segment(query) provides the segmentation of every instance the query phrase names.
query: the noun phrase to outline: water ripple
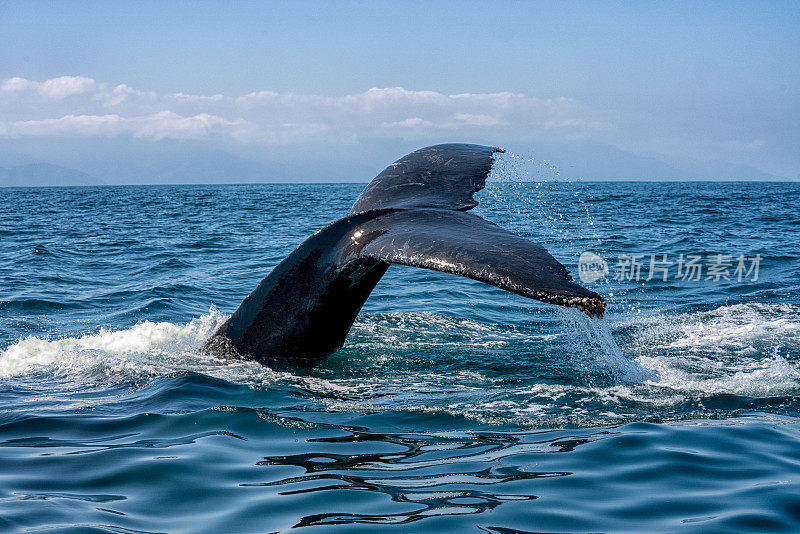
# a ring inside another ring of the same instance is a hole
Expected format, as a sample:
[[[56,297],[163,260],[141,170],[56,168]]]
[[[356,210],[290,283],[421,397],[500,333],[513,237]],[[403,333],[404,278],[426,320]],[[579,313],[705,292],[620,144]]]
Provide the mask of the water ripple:
[[[329,533],[384,528],[410,532],[725,532],[800,531],[800,455],[800,264],[800,188],[795,184],[574,184],[521,181],[513,159],[497,166],[495,181],[479,194],[478,213],[542,244],[574,272],[579,252],[592,249],[613,264],[619,254],[760,254],[763,259],[759,280],[707,282],[606,280],[591,286],[609,298],[609,313],[604,323],[548,307],[473,281],[417,269],[393,267],[366,304],[343,348],[313,369],[267,368],[253,362],[218,359],[198,349],[257,282],[307,235],[346,213],[363,184],[13,189],[0,198],[0,530],[84,532],[276,532],[308,527]]]

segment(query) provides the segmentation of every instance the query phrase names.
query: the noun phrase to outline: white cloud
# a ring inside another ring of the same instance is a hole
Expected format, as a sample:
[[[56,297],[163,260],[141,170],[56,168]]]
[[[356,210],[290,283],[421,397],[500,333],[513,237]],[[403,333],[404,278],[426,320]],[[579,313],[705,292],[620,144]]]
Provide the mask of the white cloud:
[[[483,114],[457,113],[453,116],[453,120],[461,122],[466,125],[477,126],[495,126],[501,123],[498,119],[489,115]]]
[[[60,118],[40,120],[20,121],[9,123],[6,128],[8,136],[26,136],[75,134],[80,135],[117,135],[121,132],[120,125],[123,120],[120,116],[116,115],[91,116],[87,115],[68,115]]]
[[[236,135],[238,131],[248,126],[244,120],[230,121],[213,115],[205,114],[184,117],[169,111],[162,111],[151,115],[126,118],[116,114],[96,115],[68,115],[54,119],[19,121],[6,124],[0,133],[8,137],[65,135],[98,136],[113,137],[123,135],[153,140],[170,139],[186,140],[207,138],[213,135],[226,134]]]
[[[38,88],[38,91],[46,97],[58,100],[71,96],[85,93],[91,91],[95,85],[95,81],[89,78],[78,76],[65,76],[44,81]]]
[[[219,102],[225,99],[224,95],[219,94],[208,96],[186,94],[179,92],[171,95],[174,99],[198,103],[202,103]]]
[[[56,100],[60,100],[70,96],[77,95],[91,91],[95,88],[96,84],[94,80],[90,78],[78,76],[63,76],[56,78],[50,79],[43,82],[38,82],[16,77],[5,80],[0,86],[0,91],[7,93],[19,93],[29,91],[34,91],[46,98]]]
[[[414,117],[412,118],[408,118],[401,121],[389,122],[381,123],[381,127],[386,128],[415,128],[420,127],[431,128],[437,126],[432,122],[428,121],[418,117]]]
[[[104,105],[109,106],[115,106],[121,104],[132,96],[140,94],[140,93],[125,84],[121,84],[108,91],[103,95],[104,101]]]
[[[0,91],[8,93],[14,93],[37,88],[39,84],[35,82],[19,77],[13,77],[5,80],[0,86]]]
[[[18,78],[6,79],[0,86],[0,136],[129,136],[154,140],[221,138],[242,142],[280,145],[290,143],[322,141],[350,143],[371,137],[417,139],[440,137],[449,132],[456,136],[508,134],[525,137],[561,135],[572,138],[590,136],[611,126],[602,116],[577,101],[565,98],[542,99],[511,92],[446,94],[430,90],[415,91],[400,87],[374,88],[355,94],[336,96],[259,91],[236,97],[219,94],[207,96],[182,93],[159,94],[137,90],[125,84],[113,85],[78,76],[65,76],[41,82]]]
[[[252,92],[248,94],[241,96],[236,99],[237,103],[248,105],[253,105],[258,103],[264,100],[271,99],[276,99],[280,97],[279,93],[272,91],[259,91],[257,92]]]

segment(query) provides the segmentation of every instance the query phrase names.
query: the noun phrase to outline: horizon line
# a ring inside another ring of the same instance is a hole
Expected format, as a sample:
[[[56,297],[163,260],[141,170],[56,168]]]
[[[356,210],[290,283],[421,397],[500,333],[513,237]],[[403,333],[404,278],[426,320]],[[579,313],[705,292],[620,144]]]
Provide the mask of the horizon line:
[[[65,185],[56,184],[44,185],[0,185],[1,189],[37,189],[60,188],[103,188],[126,187],[177,187],[231,186],[276,185],[345,185],[368,184],[372,181],[305,181],[293,180],[291,181],[250,182],[194,182],[160,183],[81,184]],[[605,179],[534,180],[492,180],[490,184],[497,183],[653,183],[676,184],[707,183],[796,183],[800,184],[800,178],[775,178],[755,179],[698,179],[694,180],[678,179],[647,179],[627,180]]]

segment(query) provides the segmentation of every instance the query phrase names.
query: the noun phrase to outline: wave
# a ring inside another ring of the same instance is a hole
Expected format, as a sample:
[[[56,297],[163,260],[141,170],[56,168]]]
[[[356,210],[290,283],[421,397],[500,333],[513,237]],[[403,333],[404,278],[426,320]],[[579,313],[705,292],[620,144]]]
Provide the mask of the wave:
[[[653,348],[704,350],[719,354],[734,353],[738,355],[752,354],[781,345],[800,349],[800,306],[785,303],[777,304],[747,303],[720,307],[707,311],[681,314],[674,316],[661,316],[639,319],[643,328],[639,340],[641,345],[647,345]]]
[[[800,306],[785,303],[777,304],[748,303],[719,307],[711,310],[668,316],[659,316],[640,318],[629,324],[633,329],[628,349],[644,366],[657,371],[660,377],[658,385],[676,390],[710,394],[727,393],[760,397],[797,394],[800,390]]]
[[[144,321],[128,329],[120,330],[100,329],[97,333],[51,340],[33,336],[23,338],[0,352],[0,378],[8,378],[51,369],[57,376],[75,375],[81,378],[91,378],[94,371],[104,378],[130,379],[137,376],[191,370],[202,356],[197,349],[225,317],[213,307],[209,313],[186,324]]]
[[[114,383],[143,384],[153,377],[197,373],[257,388],[284,386],[297,389],[299,396],[327,411],[398,410],[447,413],[494,423],[500,421],[539,426],[593,426],[640,419],[682,419],[709,415],[709,405],[718,406],[717,415],[752,405],[741,398],[767,399],[755,407],[777,411],[798,404],[790,400],[800,394],[800,306],[752,303],[668,316],[635,317],[617,324],[590,320],[566,310],[555,333],[499,323],[493,324],[426,313],[365,314],[359,318],[344,349],[312,371],[277,371],[251,361],[221,359],[199,352],[199,347],[226,317],[215,309],[185,324],[144,321],[126,330],[107,330],[61,340],[29,336],[0,351],[0,379],[45,373],[75,387]],[[721,395],[745,396],[722,403],[708,401]],[[561,365],[561,375],[552,371]]]

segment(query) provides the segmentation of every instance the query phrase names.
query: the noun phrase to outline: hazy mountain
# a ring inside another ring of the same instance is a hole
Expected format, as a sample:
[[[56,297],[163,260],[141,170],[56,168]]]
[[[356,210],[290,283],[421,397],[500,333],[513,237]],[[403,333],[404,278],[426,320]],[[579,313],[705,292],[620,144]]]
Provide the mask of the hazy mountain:
[[[158,142],[125,139],[71,140],[62,138],[49,140],[11,140],[0,147],[0,161],[7,169],[0,171],[0,185],[49,185],[223,183],[368,181],[394,160],[421,146],[455,140],[447,138],[423,141],[369,140],[334,146],[305,147],[299,146],[273,147],[209,146],[203,143],[162,140]],[[526,159],[532,158],[556,166],[560,179],[579,180],[761,180],[780,178],[751,167],[722,162],[689,160],[675,161],[659,155],[639,155],[608,145],[592,142],[505,142],[501,139],[469,138],[455,141],[497,144]],[[553,172],[544,178],[554,179]]]
[[[46,163],[34,163],[8,168],[0,168],[0,187],[52,186],[70,186],[101,185],[105,182],[93,176],[75,169]]]
[[[43,162],[79,170],[108,184],[242,183],[304,181],[366,181],[375,175],[375,170],[402,155],[392,151],[375,153],[360,145],[337,150],[325,147],[324,152],[295,147],[214,147],[199,142],[164,140],[157,142],[116,138],[92,140],[59,138],[55,139],[12,139],[0,144],[0,167]]]
[[[675,161],[661,155],[639,155],[608,145],[590,142],[556,143],[535,143],[530,152],[536,159],[544,160],[555,166],[561,178],[573,180],[630,181],[682,181],[705,180],[772,180],[781,178],[752,167],[724,162],[690,160]],[[525,148],[513,146],[509,149],[526,155]]]

